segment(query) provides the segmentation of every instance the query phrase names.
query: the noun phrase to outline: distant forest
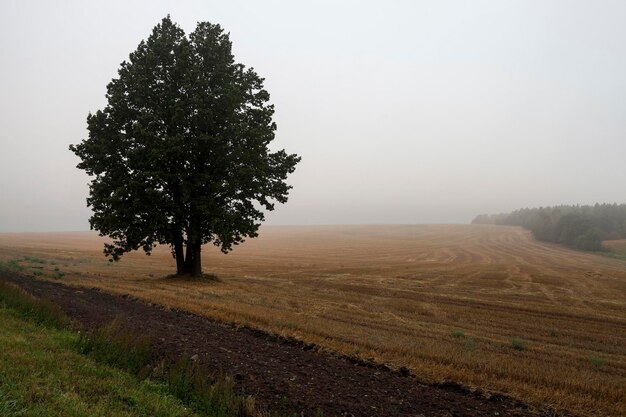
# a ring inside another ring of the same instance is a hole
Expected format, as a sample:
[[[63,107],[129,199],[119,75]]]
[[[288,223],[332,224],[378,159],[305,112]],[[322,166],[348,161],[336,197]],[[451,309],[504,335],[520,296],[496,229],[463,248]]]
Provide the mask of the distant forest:
[[[626,204],[597,204],[592,206],[570,206],[564,205],[552,207],[528,208],[518,210],[508,213],[490,215],[482,214],[473,219],[472,224],[488,224],[521,226],[531,231],[536,239],[543,241],[557,243],[581,250],[599,251],[604,250],[601,241],[626,238]]]

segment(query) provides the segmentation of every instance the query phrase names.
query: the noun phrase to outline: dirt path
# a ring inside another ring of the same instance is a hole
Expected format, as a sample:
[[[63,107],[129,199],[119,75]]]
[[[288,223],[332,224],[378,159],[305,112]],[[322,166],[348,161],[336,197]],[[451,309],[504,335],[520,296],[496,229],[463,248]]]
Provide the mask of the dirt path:
[[[270,409],[289,415],[315,416],[321,411],[327,416],[537,416],[552,414],[535,411],[516,401],[500,396],[488,396],[469,392],[456,386],[429,386],[420,383],[405,370],[398,371],[318,351],[314,346],[283,339],[252,329],[238,328],[181,311],[167,310],[126,297],[112,295],[93,289],[75,288],[52,282],[37,280],[12,273],[0,272],[0,278],[17,284],[34,295],[51,299],[84,328],[102,324],[120,315],[125,316],[138,332],[150,334],[155,342],[155,350],[161,355],[197,354],[201,363],[211,369],[233,375],[239,388],[256,397],[259,402]]]

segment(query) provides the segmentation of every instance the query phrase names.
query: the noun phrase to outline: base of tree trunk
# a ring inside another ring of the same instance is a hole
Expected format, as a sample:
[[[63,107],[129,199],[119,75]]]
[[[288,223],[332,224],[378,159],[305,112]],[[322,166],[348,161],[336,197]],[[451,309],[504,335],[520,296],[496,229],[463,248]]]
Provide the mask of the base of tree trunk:
[[[214,274],[210,273],[203,273],[199,275],[194,275],[190,273],[178,273],[172,274],[167,276],[166,278],[171,278],[187,280],[199,280],[207,282],[222,282],[222,279],[218,276]]]
[[[183,252],[182,243],[179,245],[175,245],[175,255],[177,267],[177,276],[187,275],[200,277],[202,276],[201,255],[201,243],[188,243],[184,255]]]

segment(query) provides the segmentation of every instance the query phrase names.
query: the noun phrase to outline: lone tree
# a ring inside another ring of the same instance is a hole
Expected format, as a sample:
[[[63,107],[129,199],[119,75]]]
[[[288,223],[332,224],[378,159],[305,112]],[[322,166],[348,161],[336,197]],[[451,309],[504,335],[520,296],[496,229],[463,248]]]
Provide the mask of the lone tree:
[[[118,75],[107,87],[108,103],[104,109],[87,116],[89,138],[69,147],[82,161],[76,166],[92,177],[87,205],[93,208],[90,227],[113,239],[113,244],[105,244],[104,254],[117,261],[124,253],[142,248],[148,255],[157,244],[170,244],[177,266],[177,274],[201,275],[201,245],[211,242],[225,253],[248,237],[256,237],[260,224],[264,219],[263,209],[272,211],[276,202],[285,203],[291,187],[284,182],[300,160],[299,156],[283,151],[271,152],[267,147],[273,139],[276,126],[272,119],[274,108],[260,78],[253,69],[234,62],[229,37],[219,25],[203,22],[188,36],[167,16],[156,26],[147,41],[142,41],[126,62],[122,62]]]

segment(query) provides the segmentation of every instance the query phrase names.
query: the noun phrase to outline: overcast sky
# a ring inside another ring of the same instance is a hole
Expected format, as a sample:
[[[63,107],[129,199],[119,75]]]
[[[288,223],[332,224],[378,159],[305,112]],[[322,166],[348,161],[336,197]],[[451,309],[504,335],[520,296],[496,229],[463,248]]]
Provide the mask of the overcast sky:
[[[104,107],[106,86],[117,74],[118,67],[167,13],[189,34],[199,20],[220,24],[230,33],[236,61],[255,68],[262,77],[276,107],[277,137],[273,147],[297,153],[304,158],[289,181],[294,187],[289,201],[268,216],[268,224],[406,223],[466,223],[479,213],[503,212],[526,206],[626,201],[626,1],[502,1],[207,1],[48,1],[0,0],[0,231],[88,230],[87,175],[75,168],[78,160],[67,147],[86,138],[86,115]]]

